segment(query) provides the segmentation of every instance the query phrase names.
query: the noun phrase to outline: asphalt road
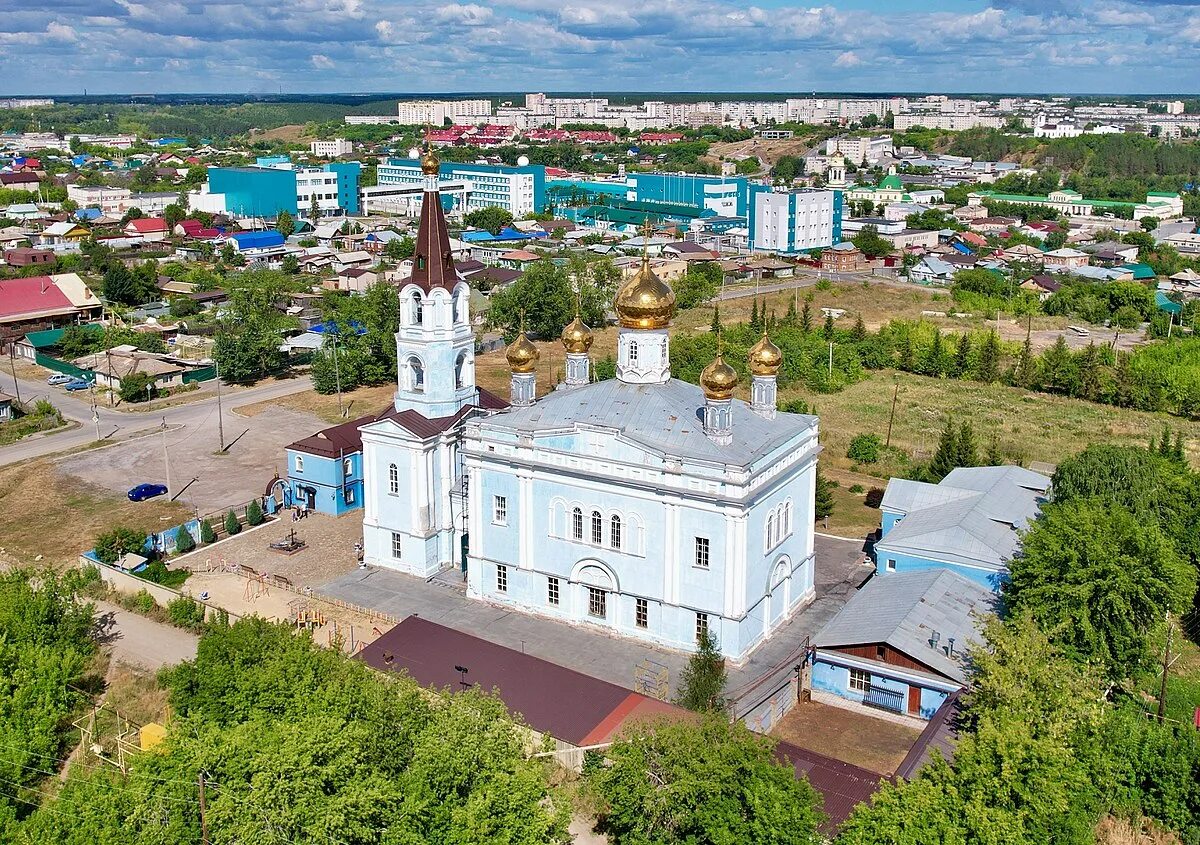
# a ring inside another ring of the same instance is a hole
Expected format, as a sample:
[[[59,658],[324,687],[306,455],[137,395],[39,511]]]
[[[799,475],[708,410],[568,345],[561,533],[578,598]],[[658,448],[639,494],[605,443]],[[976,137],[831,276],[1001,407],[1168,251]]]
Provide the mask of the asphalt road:
[[[154,621],[104,601],[96,601],[97,615],[102,631],[100,640],[111,648],[114,658],[121,662],[155,672],[164,666],[175,665],[185,660],[195,658],[197,652],[198,636],[170,625]]]
[[[68,419],[80,423],[79,428],[46,436],[28,438],[0,449],[0,466],[89,445],[96,440],[97,423],[93,421],[89,393],[70,394],[59,387],[52,387],[43,382],[19,380],[21,398],[27,402],[37,398],[47,398]],[[212,397],[160,410],[120,412],[97,405],[98,425],[101,439],[119,441],[158,430],[164,421],[173,429],[182,428],[191,431],[209,423],[213,430],[213,448],[217,449],[216,424],[216,397],[213,391]],[[311,389],[311,380],[306,376],[245,389],[225,397],[223,415],[227,443],[243,431],[255,425],[253,418],[231,417],[231,407],[275,398]],[[14,396],[16,391],[11,373],[0,372],[0,391]]]

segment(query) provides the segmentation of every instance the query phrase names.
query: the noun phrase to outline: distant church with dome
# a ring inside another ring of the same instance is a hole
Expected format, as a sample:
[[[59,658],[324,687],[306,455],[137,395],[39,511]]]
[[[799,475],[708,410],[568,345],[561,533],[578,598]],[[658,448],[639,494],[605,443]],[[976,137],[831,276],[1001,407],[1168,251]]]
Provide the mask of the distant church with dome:
[[[436,156],[427,152],[422,160],[426,181],[412,276],[401,284],[401,325],[397,334],[398,382],[393,409],[362,427],[365,562],[427,578],[444,569],[465,567],[468,597],[676,649],[693,650],[702,632],[712,635],[727,658],[740,661],[814,596],[814,507],[818,437],[817,417],[776,411],[776,379],[783,357],[766,335],[749,351],[750,403],[732,397],[739,377],[719,351],[696,386],[670,377],[668,333],[676,296],[643,259],[639,272],[620,287],[613,306],[620,323],[616,378],[593,382],[589,353],[593,334],[578,316],[561,332],[567,363],[564,383],[537,399],[538,350],[522,331],[506,352],[512,376],[507,401],[476,386],[468,285],[455,272],[438,188]]]

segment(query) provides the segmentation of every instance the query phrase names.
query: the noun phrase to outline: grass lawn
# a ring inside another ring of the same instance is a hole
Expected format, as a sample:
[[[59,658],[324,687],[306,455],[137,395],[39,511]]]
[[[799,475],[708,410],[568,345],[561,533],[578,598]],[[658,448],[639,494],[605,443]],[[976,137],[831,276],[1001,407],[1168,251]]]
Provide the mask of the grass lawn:
[[[156,500],[139,503],[131,502],[122,494],[101,488],[61,475],[49,459],[41,459],[0,468],[0,545],[8,558],[20,563],[31,563],[37,556],[54,565],[73,564],[78,554],[92,547],[95,537],[117,524],[152,532],[181,523],[191,515],[185,505]]]
[[[283,407],[312,414],[331,425],[370,414],[376,414],[392,403],[396,389],[395,385],[386,384],[377,386],[356,388],[342,393],[342,403],[346,411],[345,419],[339,415],[338,394],[322,395],[313,390],[306,390],[246,405],[233,405],[235,413],[249,417],[255,416],[272,407]]]
[[[47,415],[30,414],[0,423],[0,446],[10,444],[36,433],[53,431],[59,429],[74,427],[75,423],[68,423],[55,415]]]

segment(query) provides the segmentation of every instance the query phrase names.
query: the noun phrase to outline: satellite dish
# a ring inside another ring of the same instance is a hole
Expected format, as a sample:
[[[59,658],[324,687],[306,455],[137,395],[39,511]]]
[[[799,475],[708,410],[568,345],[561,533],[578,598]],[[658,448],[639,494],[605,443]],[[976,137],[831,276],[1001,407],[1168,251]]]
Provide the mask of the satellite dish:
[[[521,155],[517,160],[517,165],[521,167],[525,167],[529,165],[530,161],[527,156]]]
[[[415,146],[408,151],[408,156],[413,159],[419,158],[420,152]]]

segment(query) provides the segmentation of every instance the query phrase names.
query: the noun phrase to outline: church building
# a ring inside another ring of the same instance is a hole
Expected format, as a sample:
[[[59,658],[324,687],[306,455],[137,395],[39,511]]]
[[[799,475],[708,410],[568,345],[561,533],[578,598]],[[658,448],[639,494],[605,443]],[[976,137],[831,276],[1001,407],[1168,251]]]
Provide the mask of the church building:
[[[818,418],[776,411],[776,378],[783,358],[765,334],[750,352],[751,402],[732,398],[739,376],[720,354],[704,369],[699,387],[670,376],[668,331],[675,307],[675,293],[652,272],[645,254],[639,272],[621,286],[613,306],[620,322],[616,379],[593,381],[589,353],[593,334],[578,316],[561,333],[567,361],[565,382],[540,399],[536,393],[538,350],[522,332],[506,351],[512,378],[507,402],[475,386],[467,285],[455,272],[437,189],[437,159],[429,152],[421,162],[427,176],[413,275],[401,289],[401,324],[397,339],[399,381],[393,409],[362,428],[365,482],[364,529],[366,563],[427,577],[449,567],[465,567],[468,597],[673,648],[690,651],[706,631],[729,659],[741,660],[815,595],[813,534]]]

